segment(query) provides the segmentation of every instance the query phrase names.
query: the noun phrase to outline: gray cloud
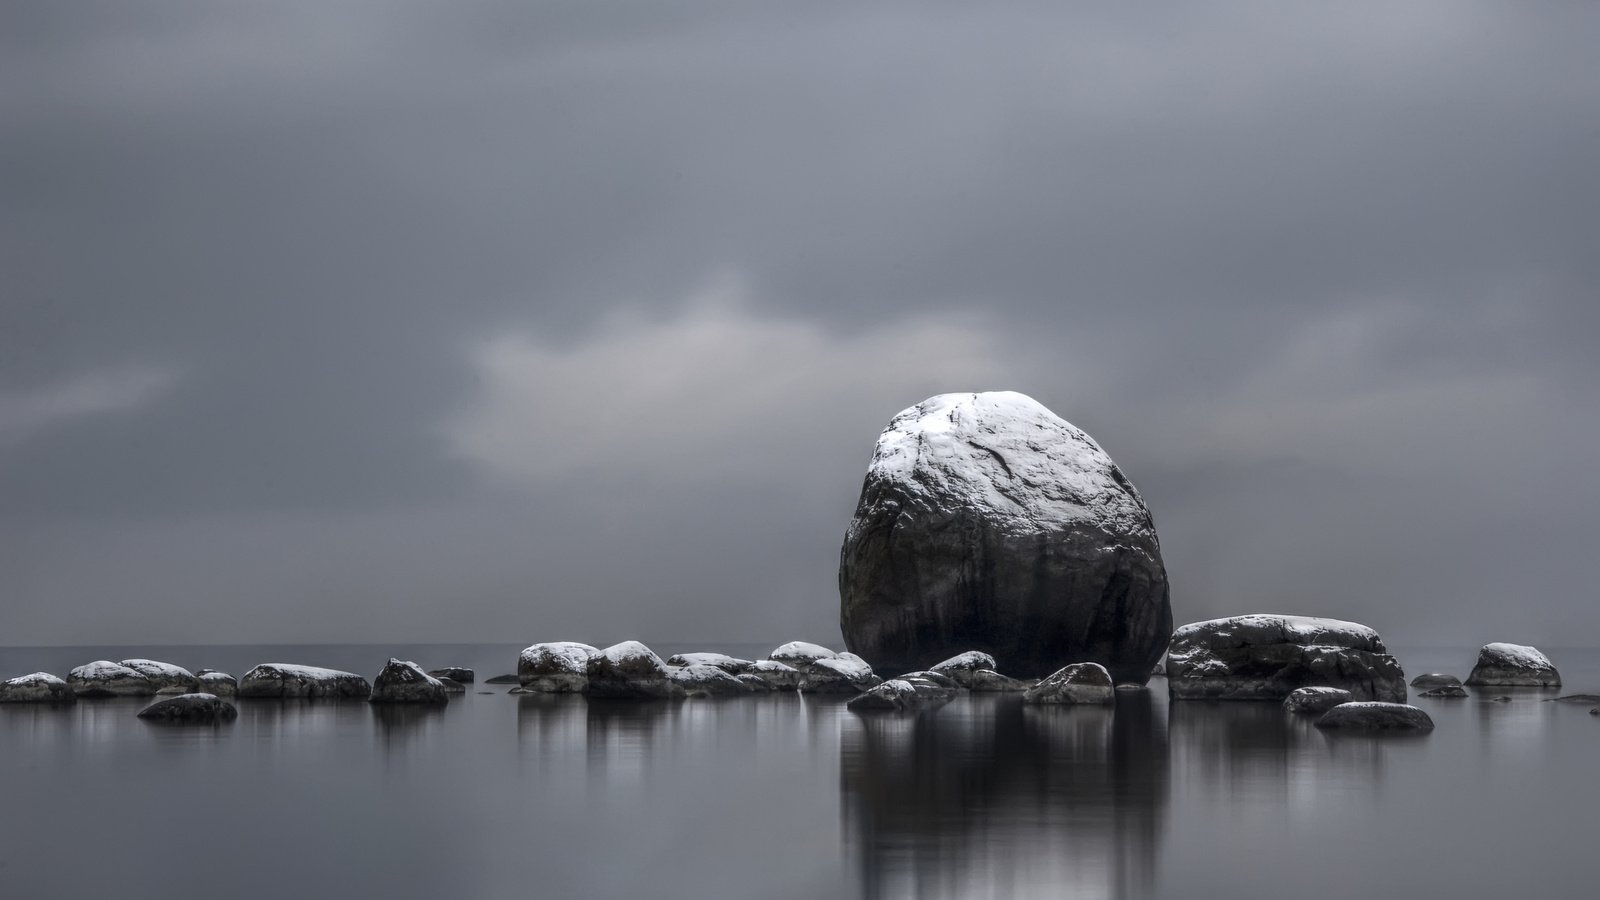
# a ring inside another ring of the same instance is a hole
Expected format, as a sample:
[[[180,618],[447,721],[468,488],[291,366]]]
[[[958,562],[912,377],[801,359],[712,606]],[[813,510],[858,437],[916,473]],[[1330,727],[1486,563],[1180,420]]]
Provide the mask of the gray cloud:
[[[1095,435],[1142,487],[1164,536],[1179,619],[1267,608],[1348,615],[1410,641],[1567,640],[1599,628],[1578,549],[1593,542],[1595,417],[1600,135],[1593,120],[1600,13],[1587,5],[1353,4],[1288,11],[1249,5],[1125,9],[905,4],[275,4],[270,7],[18,3],[0,13],[0,418],[34,423],[0,448],[0,641],[415,638],[546,634],[832,638],[834,556],[875,432],[895,412],[941,389],[1005,387],[1026,391]],[[140,391],[137,376],[67,389],[134,361],[184,377]],[[689,302],[724,272],[738,273],[738,303],[712,311]],[[68,419],[48,409],[117,409]]]

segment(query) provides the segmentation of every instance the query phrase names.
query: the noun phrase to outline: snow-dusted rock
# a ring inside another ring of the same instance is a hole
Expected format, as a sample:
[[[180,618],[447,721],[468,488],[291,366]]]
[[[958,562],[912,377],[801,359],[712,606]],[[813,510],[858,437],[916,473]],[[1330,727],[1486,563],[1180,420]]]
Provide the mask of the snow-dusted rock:
[[[197,692],[179,695],[156,701],[143,709],[136,715],[140,718],[185,723],[211,723],[231,721],[237,717],[237,710],[233,705],[213,694]]]
[[[802,678],[797,689],[803,693],[817,693],[822,694],[863,692],[881,683],[881,679],[875,675],[871,666],[862,658],[846,651],[831,658],[818,659],[802,670]]]
[[[1455,676],[1442,673],[1426,673],[1417,676],[1410,681],[1410,686],[1425,690],[1431,688],[1450,686],[1459,686],[1463,683]]]
[[[247,672],[238,683],[238,697],[315,698],[344,698],[367,699],[371,693],[371,685],[366,679],[353,673],[318,667],[279,663],[260,664]]]
[[[76,692],[66,681],[49,673],[38,672],[16,677],[0,683],[0,703],[36,703],[69,704],[76,701]]]
[[[1007,668],[1032,676],[1052,671],[1068,660],[1094,660],[1106,665],[1118,681],[1144,683],[1163,650],[1172,626],[1167,579],[1152,518],[1140,495],[1097,442],[1029,397],[1011,391],[937,395],[895,416],[878,439],[840,556],[841,625],[847,646],[891,671],[929,666],[957,651],[977,648],[1004,660]]]
[[[773,660],[761,660],[753,662],[748,670],[740,677],[753,677],[762,681],[773,691],[796,691],[803,677],[799,670],[787,664]]]
[[[882,683],[855,697],[846,704],[848,709],[859,712],[878,711],[914,711],[935,708],[949,701],[961,691],[961,687],[946,675],[930,671],[907,673]]]
[[[1431,730],[1435,726],[1427,713],[1416,707],[1400,703],[1368,701],[1356,701],[1337,705],[1327,712],[1315,723],[1318,728],[1360,730]]]
[[[666,666],[657,654],[638,641],[625,641],[599,651],[589,657],[586,666],[587,683],[584,690],[585,694],[594,698],[621,699],[669,699],[682,698],[685,694],[683,688],[671,679]]]
[[[529,646],[519,653],[518,676],[523,692],[563,693],[583,691],[588,681],[587,669],[590,658],[601,651],[584,643],[563,641],[539,643]]]
[[[1350,691],[1338,688],[1313,686],[1300,688],[1290,692],[1283,702],[1284,709],[1296,713],[1322,713],[1338,705],[1353,701]]]
[[[98,660],[71,670],[66,680],[78,697],[149,696],[156,693],[157,687],[143,674],[129,667],[106,660]]]
[[[1488,644],[1480,649],[1477,661],[1465,684],[1471,686],[1510,686],[1559,687],[1561,683],[1560,675],[1549,659],[1542,652],[1530,646],[1496,642]]]
[[[420,666],[413,662],[391,658],[373,681],[369,701],[373,703],[412,703],[435,704],[448,702],[448,692],[439,680],[427,674]]]
[[[1017,679],[1006,676],[992,670],[981,669],[971,672],[966,687],[970,690],[978,693],[993,692],[1020,692],[1025,691],[1035,685],[1034,681]]]
[[[209,693],[222,697],[236,696],[238,689],[238,680],[230,674],[214,670],[206,670],[204,674],[196,675],[199,686],[199,692]]]
[[[1324,686],[1348,689],[1355,699],[1400,702],[1406,698],[1405,678],[1397,661],[1390,655],[1376,631],[1364,625],[1334,619],[1281,615],[1245,615],[1193,623],[1177,629],[1172,635],[1167,664],[1169,694],[1174,699],[1282,700],[1297,687]]]
[[[768,659],[786,664],[802,671],[811,664],[824,659],[832,659],[837,657],[837,652],[816,644],[800,641],[794,641],[779,646],[770,653]]]
[[[475,672],[472,668],[457,666],[447,666],[427,671],[429,676],[443,680],[449,679],[462,685],[474,683],[475,679]]]
[[[467,692],[467,686],[463,683],[447,677],[429,676],[436,678],[443,687],[446,693],[453,694],[459,693],[463,694]]]
[[[769,693],[776,690],[769,682],[758,676],[747,672],[734,676],[739,682],[747,686],[750,693]]]
[[[121,665],[132,669],[145,676],[156,689],[158,693],[175,688],[188,692],[195,691],[198,687],[196,676],[187,669],[173,664],[149,659],[135,658],[122,660]]]
[[[1106,668],[1098,663],[1085,662],[1068,665],[1050,675],[1023,693],[1022,702],[1029,704],[1109,704],[1115,701],[1115,689],[1111,676]]]
[[[706,664],[691,664],[691,665],[667,667],[667,677],[683,689],[688,696],[722,696],[747,694],[755,692],[756,688],[717,666]]]
[[[1447,698],[1464,698],[1470,695],[1460,684],[1454,685],[1444,685],[1423,691],[1418,695],[1423,698],[1432,698],[1436,699]]]
[[[682,667],[696,665],[708,665],[713,666],[731,675],[743,674],[749,671],[753,661],[736,658],[725,654],[710,652],[697,652],[674,655],[666,660],[667,665]]]
[[[483,683],[487,685],[502,685],[507,684],[516,685],[520,685],[521,681],[520,676],[516,674],[502,674],[487,678]]]
[[[992,655],[979,651],[966,651],[944,660],[929,667],[929,671],[941,673],[951,678],[963,687],[971,688],[970,683],[975,672],[985,670],[993,672],[998,670],[998,665]]]

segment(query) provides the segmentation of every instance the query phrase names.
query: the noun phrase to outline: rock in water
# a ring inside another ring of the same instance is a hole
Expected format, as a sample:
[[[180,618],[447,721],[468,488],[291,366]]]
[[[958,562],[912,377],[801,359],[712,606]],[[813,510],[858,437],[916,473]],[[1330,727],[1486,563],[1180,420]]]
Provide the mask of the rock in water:
[[[841,626],[847,647],[889,670],[927,667],[961,650],[975,649],[995,655],[1016,673],[1038,676],[1073,660],[1105,664],[1117,681],[1146,683],[1172,627],[1167,578],[1151,516],[1138,492],[1094,440],[1032,399],[1014,392],[941,394],[897,415],[880,435],[840,555]]]
[[[1561,683],[1560,675],[1547,657],[1534,647],[1507,643],[1490,643],[1480,649],[1477,661],[1465,684],[1472,686],[1510,686],[1559,687]]]
[[[197,691],[199,685],[196,676],[185,668],[168,663],[149,659],[135,658],[122,660],[121,665],[133,669],[146,677],[159,693],[177,689],[180,693]]]
[[[688,696],[720,696],[737,695],[771,690],[763,680],[755,679],[755,685],[748,683],[719,667],[707,664],[690,664],[683,666],[667,668],[667,677],[673,682],[683,688]]]
[[[665,660],[668,666],[683,667],[697,665],[709,665],[718,668],[731,675],[745,674],[750,671],[754,661],[741,659],[714,652],[695,652],[675,655]]]
[[[1461,686],[1461,682],[1456,676],[1440,673],[1427,673],[1417,676],[1411,680],[1410,685],[1417,688],[1426,689],[1453,686]]]
[[[1377,632],[1366,626],[1340,620],[1282,615],[1246,615],[1188,624],[1173,632],[1167,665],[1169,694],[1176,699],[1282,700],[1296,688],[1311,686],[1337,687],[1348,691],[1358,700],[1401,702],[1408,696],[1403,671],[1387,650]]]
[[[1022,702],[1029,704],[1109,704],[1115,701],[1115,689],[1110,675],[1104,667],[1096,663],[1077,663],[1060,669],[1023,693]]]
[[[141,673],[129,667],[106,660],[98,660],[71,670],[66,680],[78,697],[147,696],[155,694],[158,687]]]
[[[1334,707],[1351,701],[1352,697],[1349,691],[1337,688],[1323,687],[1305,687],[1294,690],[1284,699],[1283,706],[1285,710],[1296,713],[1322,713]]]
[[[417,663],[391,658],[373,681],[369,701],[373,703],[415,703],[438,704],[448,702],[448,693],[443,683],[427,674]]]
[[[432,670],[429,670],[427,674],[438,679],[449,679],[463,685],[473,683],[475,679],[475,671],[469,667],[453,666],[447,666]]]
[[[597,648],[578,642],[561,641],[534,644],[520,652],[518,664],[518,677],[522,693],[562,693],[583,691],[588,682],[587,667],[589,659],[599,652]],[[487,683],[496,683],[493,678]]]
[[[367,699],[371,692],[371,686],[366,679],[353,673],[317,667],[278,663],[258,665],[245,673],[238,683],[238,697],[307,698],[340,698]]]
[[[784,663],[773,660],[760,660],[752,663],[748,671],[738,677],[759,679],[773,691],[796,691],[804,676],[799,670]]]
[[[961,690],[960,686],[949,677],[936,672],[926,671],[905,674],[875,686],[846,703],[848,710],[859,712],[884,711],[902,712],[937,708],[956,696]]]
[[[592,698],[619,699],[667,699],[682,698],[685,694],[684,689],[670,678],[666,666],[657,654],[638,641],[625,641],[595,653],[587,660],[586,669],[587,681],[583,693]]]
[[[233,705],[210,693],[189,693],[160,700],[143,709],[137,714],[139,718],[185,723],[214,723],[234,720],[237,716],[237,710]]]
[[[1455,685],[1446,685],[1422,691],[1419,696],[1425,698],[1439,699],[1444,698],[1464,698],[1470,696],[1460,684]]]
[[[1434,724],[1426,712],[1413,706],[1399,703],[1358,701],[1341,704],[1332,708],[1315,723],[1317,727],[1328,729],[1370,730],[1433,730]]]
[[[49,673],[38,672],[13,678],[0,683],[0,703],[35,703],[68,704],[76,702],[76,692],[67,682]]]
[[[238,684],[237,680],[229,674],[214,670],[207,670],[202,674],[196,676],[202,692],[209,693],[222,697],[233,696],[237,694]]]

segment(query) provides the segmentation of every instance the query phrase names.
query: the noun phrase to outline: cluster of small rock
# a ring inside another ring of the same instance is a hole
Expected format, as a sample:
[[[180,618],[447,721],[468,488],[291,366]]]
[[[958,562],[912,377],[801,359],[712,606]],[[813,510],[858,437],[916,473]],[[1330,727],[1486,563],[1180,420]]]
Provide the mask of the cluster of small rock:
[[[578,642],[563,641],[532,644],[519,654],[517,678],[519,685],[512,693],[580,693],[596,699],[681,699],[697,696],[720,696],[787,691],[810,693],[859,693],[877,685],[880,681],[866,661],[849,652],[836,652],[816,644],[796,641],[779,646],[765,660],[748,660],[711,652],[677,654],[664,661],[645,644],[631,639],[602,649]]]

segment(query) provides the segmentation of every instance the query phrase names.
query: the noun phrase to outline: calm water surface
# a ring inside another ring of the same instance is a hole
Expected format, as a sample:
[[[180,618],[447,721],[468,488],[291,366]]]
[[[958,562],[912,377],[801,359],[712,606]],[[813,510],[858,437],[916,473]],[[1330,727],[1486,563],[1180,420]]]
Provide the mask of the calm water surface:
[[[580,697],[520,697],[481,683],[440,710],[369,707],[366,703],[239,700],[240,719],[224,727],[167,727],[135,719],[143,699],[83,701],[71,708],[0,705],[0,896],[7,898],[402,898],[1073,897],[1096,898],[1595,897],[1600,784],[1594,777],[1600,722],[1584,705],[1539,702],[1557,692],[1485,690],[1466,700],[1418,700],[1439,726],[1427,737],[1327,735],[1267,704],[1167,703],[1163,680],[1147,694],[1121,696],[1115,709],[1024,709],[1014,696],[967,696],[923,717],[858,717],[838,699],[780,695],[675,704],[589,703]],[[30,648],[0,650],[0,676],[67,669],[93,659],[144,656],[241,673],[258,662],[291,661],[375,674],[389,655],[476,668],[481,678],[513,669],[518,646],[408,646]],[[1548,650],[1572,691],[1600,692],[1600,650]],[[1434,670],[1466,676],[1472,649],[1399,652],[1408,674]],[[710,649],[760,656],[769,648],[660,646],[657,651]]]

